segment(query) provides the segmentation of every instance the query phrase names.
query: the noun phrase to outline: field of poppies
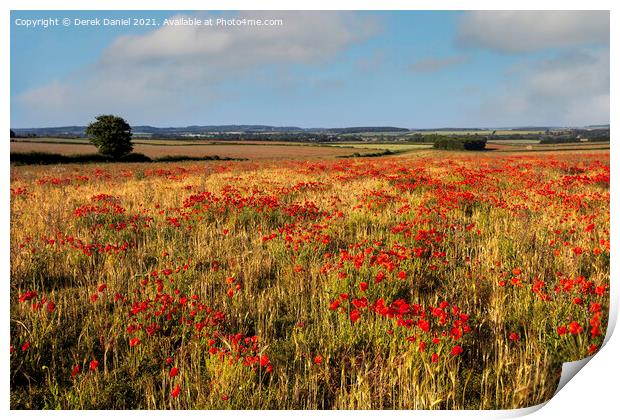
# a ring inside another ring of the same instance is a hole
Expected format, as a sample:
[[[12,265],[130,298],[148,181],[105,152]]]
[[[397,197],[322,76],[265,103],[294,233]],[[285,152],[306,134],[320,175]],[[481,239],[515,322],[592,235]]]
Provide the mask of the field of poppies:
[[[11,408],[70,409],[515,409],[547,401],[556,389],[562,363],[594,354],[603,341],[609,308],[609,151],[507,154],[440,152],[376,159],[343,159],[337,160],[80,165],[11,167],[10,398]]]

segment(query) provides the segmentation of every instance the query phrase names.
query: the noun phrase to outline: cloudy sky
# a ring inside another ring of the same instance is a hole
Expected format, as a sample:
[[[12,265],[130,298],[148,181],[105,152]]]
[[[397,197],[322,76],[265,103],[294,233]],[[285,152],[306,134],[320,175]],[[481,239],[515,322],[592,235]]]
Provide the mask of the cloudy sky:
[[[120,114],[133,125],[175,126],[221,124],[259,124],[328,127],[390,125],[412,128],[451,127],[496,127],[538,125],[574,126],[609,123],[609,12],[534,12],[525,11],[429,12],[423,11],[385,12],[11,12],[11,126],[16,128],[86,124],[100,113]],[[16,20],[46,18],[154,18],[161,27],[53,27],[32,29],[18,25]],[[163,19],[176,17],[270,19],[282,19],[284,25],[265,27],[237,26],[163,26]]]

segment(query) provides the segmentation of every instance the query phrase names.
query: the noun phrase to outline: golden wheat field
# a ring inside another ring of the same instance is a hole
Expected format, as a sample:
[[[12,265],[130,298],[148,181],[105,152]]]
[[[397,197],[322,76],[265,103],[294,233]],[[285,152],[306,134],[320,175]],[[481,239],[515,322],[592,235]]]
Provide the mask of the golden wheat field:
[[[605,335],[609,306],[609,151],[505,154],[432,153],[376,159],[333,159],[157,164],[120,164],[11,167],[10,399],[12,408],[116,409],[501,409],[531,406],[548,400],[556,389],[562,363],[596,353]]]

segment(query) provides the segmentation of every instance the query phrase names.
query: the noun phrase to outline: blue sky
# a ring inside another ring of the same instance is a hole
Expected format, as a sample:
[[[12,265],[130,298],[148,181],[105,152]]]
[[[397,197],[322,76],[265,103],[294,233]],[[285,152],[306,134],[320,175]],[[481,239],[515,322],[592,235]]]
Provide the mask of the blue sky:
[[[226,12],[117,11],[41,12],[11,12],[11,126],[16,128],[86,124],[100,113],[122,114],[132,125],[172,126],[222,124],[259,124],[328,127],[391,125],[412,128],[451,127],[494,127],[536,125],[577,125],[609,123],[609,14],[605,12],[437,12],[429,11],[375,12]],[[166,26],[163,19],[183,16],[203,19],[222,17],[282,19],[283,27]],[[74,18],[124,18],[156,18],[158,27],[130,26],[74,26]],[[71,26],[24,28],[24,19],[70,18]]]

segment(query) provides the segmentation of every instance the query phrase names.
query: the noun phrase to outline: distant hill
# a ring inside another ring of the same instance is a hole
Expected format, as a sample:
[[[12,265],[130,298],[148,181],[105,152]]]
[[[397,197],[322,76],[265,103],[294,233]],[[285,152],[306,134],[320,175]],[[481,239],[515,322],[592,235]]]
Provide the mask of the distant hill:
[[[532,126],[495,128],[468,127],[451,127],[416,129],[412,129],[390,126],[368,126],[333,128],[303,128],[295,126],[247,125],[194,125],[182,127],[158,127],[147,125],[138,125],[131,128],[136,136],[169,138],[192,137],[204,136],[209,137],[220,134],[227,136],[253,135],[258,137],[265,135],[285,136],[291,134],[307,137],[311,135],[328,136],[375,134],[423,133],[430,132],[471,132],[496,130],[536,131],[559,130],[594,130],[609,129],[609,124],[600,124],[581,127],[564,128],[549,126]],[[63,126],[61,127],[26,128],[16,128],[12,129],[18,137],[85,137],[85,126]]]
[[[197,136],[202,134],[225,133],[290,133],[294,132],[342,134],[372,132],[372,133],[393,132],[408,132],[409,130],[405,128],[393,127],[358,127],[336,128],[314,128],[306,129],[294,126],[247,125],[207,125],[203,126],[195,125],[183,127],[157,127],[145,125],[132,126],[133,133],[167,136]],[[14,128],[13,130],[17,136],[32,136],[43,137],[47,136],[58,137],[62,136],[81,137],[85,136],[85,126],[64,126],[62,127],[24,128]]]
[[[451,132],[462,132],[487,131],[491,129],[487,128],[482,128],[478,127],[474,128],[462,127],[442,127],[440,128],[428,128],[416,129],[412,129],[412,131],[419,132],[440,132],[444,131]]]
[[[149,126],[135,126],[131,129],[136,132],[151,133],[184,133],[197,134],[206,133],[229,132],[280,132],[303,131],[301,127],[287,126],[251,125],[209,125],[205,126],[193,125],[192,126],[180,127],[164,127],[164,128]]]
[[[334,128],[327,128],[307,129],[307,131],[323,132],[337,134],[345,134],[368,133],[382,133],[405,132],[409,132],[410,130],[406,128],[395,127],[385,126],[374,127],[373,125],[368,127],[356,127]]]
[[[61,136],[68,136],[72,137],[79,136],[84,136],[84,132],[86,127],[82,126],[64,126],[62,127],[32,128],[26,128],[20,129],[18,128],[12,129],[17,136],[30,136],[35,135],[40,137],[47,136],[52,136],[56,137]]]

